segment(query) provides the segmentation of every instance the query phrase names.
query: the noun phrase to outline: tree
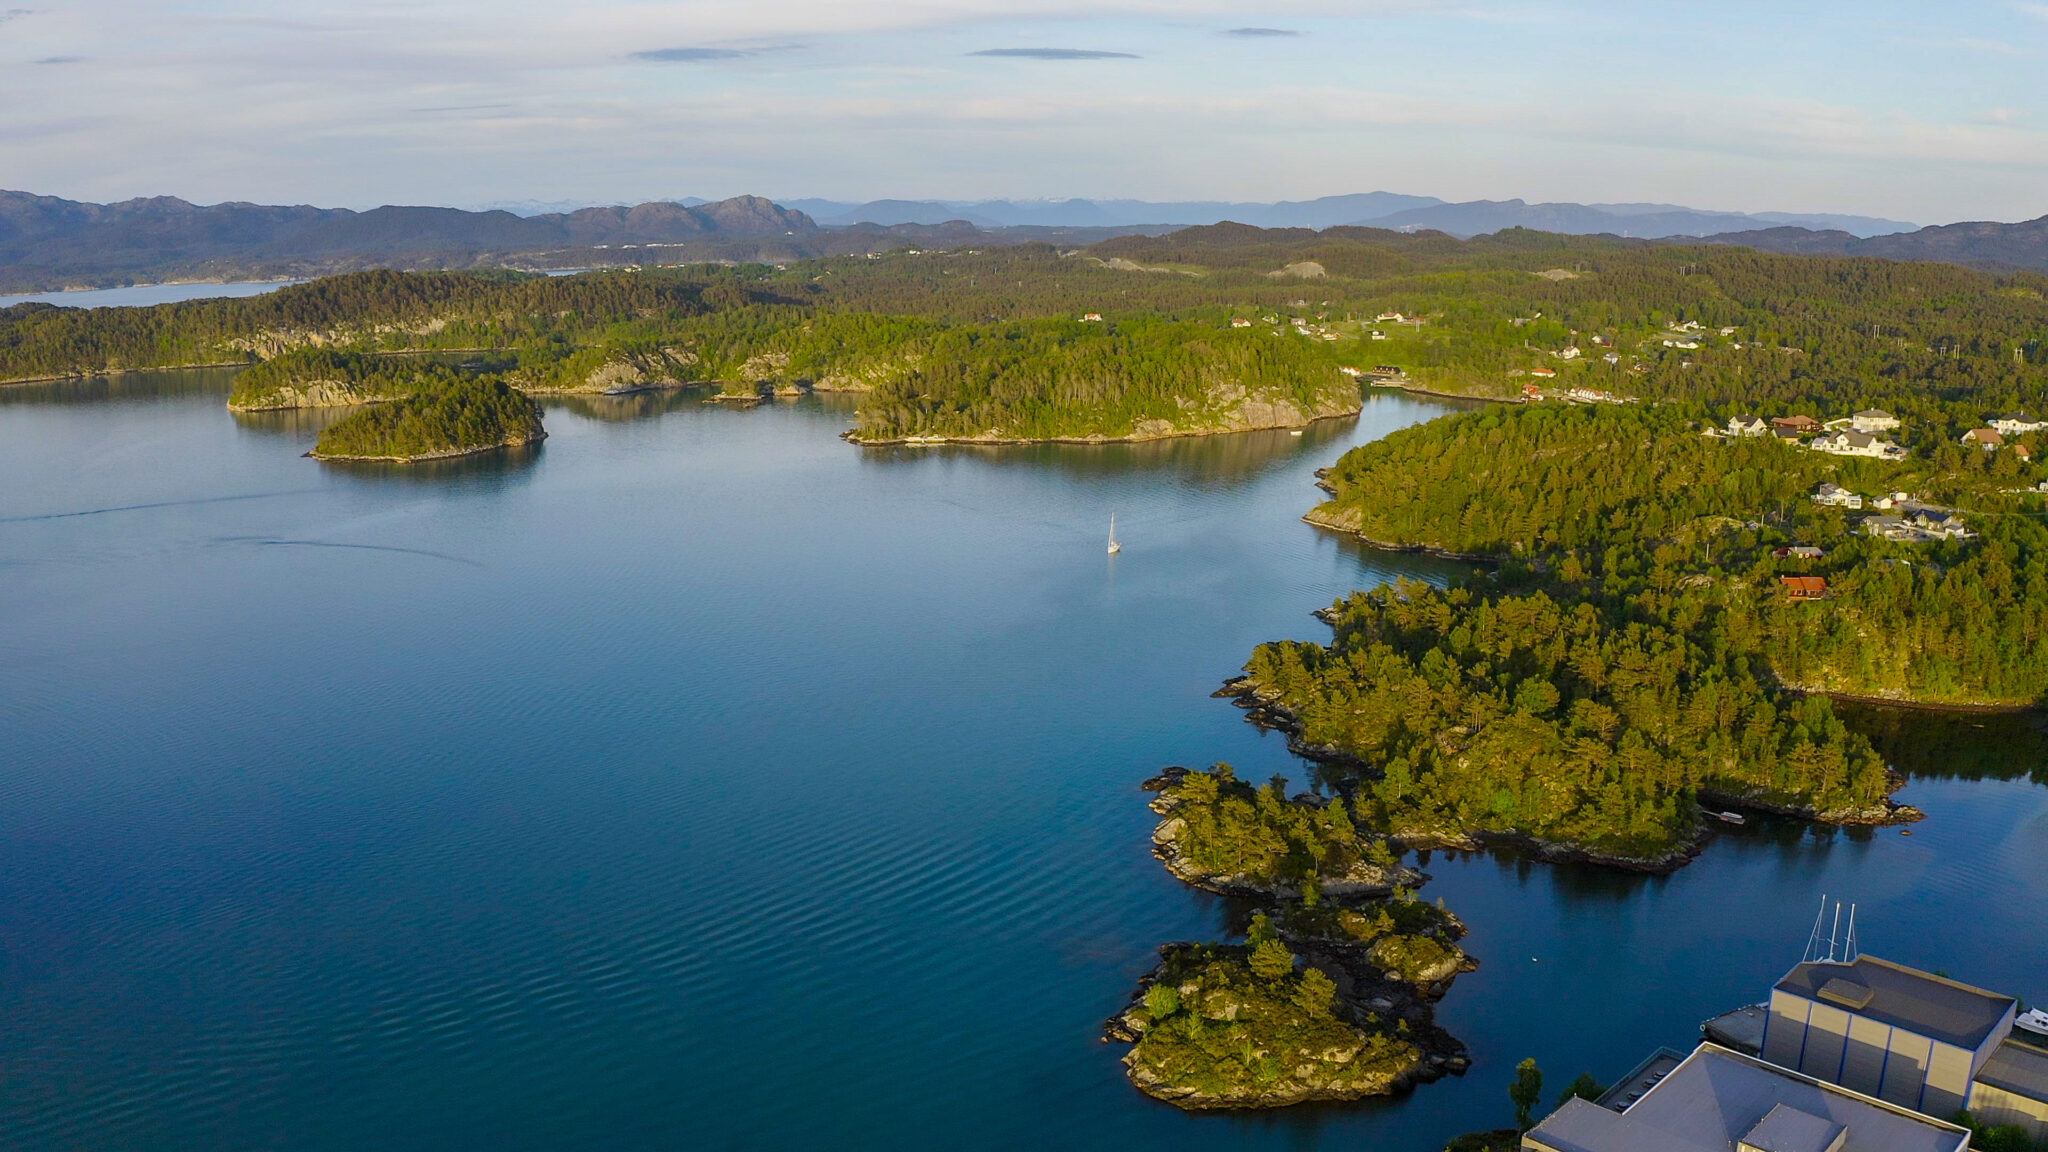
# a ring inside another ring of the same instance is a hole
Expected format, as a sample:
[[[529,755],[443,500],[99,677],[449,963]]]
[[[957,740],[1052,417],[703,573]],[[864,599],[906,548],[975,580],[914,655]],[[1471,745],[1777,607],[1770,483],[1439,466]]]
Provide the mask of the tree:
[[[1542,1074],[1535,1060],[1528,1057],[1517,1066],[1515,1078],[1507,1090],[1516,1110],[1517,1127],[1525,1132],[1534,1126],[1533,1111],[1540,1101],[1542,1088]]]
[[[1294,957],[1276,938],[1259,942],[1252,950],[1249,963],[1255,975],[1269,981],[1282,979],[1293,971]]]
[[[1332,1015],[1332,1007],[1337,989],[1335,983],[1319,969],[1311,967],[1305,970],[1293,997],[1296,1004],[1312,1017],[1323,1018]]]
[[[1178,989],[1172,986],[1161,983],[1148,988],[1145,995],[1146,1008],[1155,1022],[1171,1016],[1180,1009],[1180,999]]]
[[[1607,1090],[1589,1073],[1583,1072],[1569,1084],[1557,1102],[1559,1108],[1574,1097],[1595,1102]]]
[[[1278,934],[1267,914],[1263,911],[1255,913],[1247,933],[1247,944],[1254,949],[1264,943],[1278,940]]]

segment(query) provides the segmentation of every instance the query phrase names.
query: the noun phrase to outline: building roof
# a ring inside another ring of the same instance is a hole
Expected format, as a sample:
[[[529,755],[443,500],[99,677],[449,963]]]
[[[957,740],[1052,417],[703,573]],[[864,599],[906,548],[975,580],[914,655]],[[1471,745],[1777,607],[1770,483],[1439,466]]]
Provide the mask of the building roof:
[[[1780,583],[1789,590],[1794,597],[1815,597],[1825,595],[1828,589],[1826,578],[1813,576],[1780,576]]]
[[[2035,1100],[2048,1102],[2048,1050],[2020,1040],[2016,1034],[2000,1044],[1974,1078],[1979,1082]]]
[[[1847,1125],[1779,1103],[1743,1137],[1740,1145],[1763,1152],[1830,1152],[1836,1138]]]
[[[1886,411],[1877,409],[1866,409],[1853,414],[1853,418],[1893,419],[1892,414]]]
[[[1870,997],[1866,1005],[1851,1009],[1858,1015],[1975,1051],[2016,1007],[2015,999],[1866,955],[1850,963],[1807,963],[1797,966],[1775,985],[1776,989],[1812,1000],[1831,1001],[1842,1007],[1837,996],[1823,996],[1823,990],[1834,981],[1869,990]]]
[[[1571,1100],[1528,1133],[1526,1146],[1563,1152],[1727,1152],[1739,1141],[1775,1152],[1818,1152],[1828,1146],[1807,1147],[1818,1132],[1844,1135],[1841,1152],[1964,1152],[1970,1136],[1966,1130],[1711,1044],[1704,1044],[1620,1115],[1584,1100]]]

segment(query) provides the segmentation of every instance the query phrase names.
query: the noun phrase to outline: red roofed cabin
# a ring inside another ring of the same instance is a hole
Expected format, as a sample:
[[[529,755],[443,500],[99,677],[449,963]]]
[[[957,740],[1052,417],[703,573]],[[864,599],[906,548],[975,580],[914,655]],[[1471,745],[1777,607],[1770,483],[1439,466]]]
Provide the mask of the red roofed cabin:
[[[1812,416],[1802,415],[1773,418],[1771,422],[1775,427],[1783,431],[1804,434],[1820,431],[1822,424]]]
[[[1787,590],[1792,600],[1815,600],[1824,598],[1829,594],[1826,578],[1811,576],[1782,576],[1779,581]]]

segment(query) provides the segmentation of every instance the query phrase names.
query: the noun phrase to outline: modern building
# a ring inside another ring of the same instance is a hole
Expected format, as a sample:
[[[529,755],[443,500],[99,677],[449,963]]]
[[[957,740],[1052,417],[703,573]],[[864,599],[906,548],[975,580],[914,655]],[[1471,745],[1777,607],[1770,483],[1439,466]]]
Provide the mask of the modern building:
[[[1710,1043],[1703,1043],[1688,1056],[1663,1051],[1596,1102],[1573,1098],[1521,1137],[1524,1152],[1790,1152],[1966,1152],[1971,1134],[1966,1129]]]
[[[1949,1120],[1964,1109],[1985,1127],[2020,1126],[2036,1141],[2048,1141],[2048,1035],[2016,1028],[2017,999],[1877,958],[1853,954],[1851,959],[1801,962],[1776,983],[1766,1004],[1742,1008],[1704,1024],[1708,1040],[1688,1056],[1663,1049],[1594,1102],[1570,1100],[1522,1137],[1525,1152],[1964,1152],[1970,1134]]]
[[[1853,413],[1850,419],[1850,427],[1857,432],[1869,434],[1895,430],[1901,426],[1897,417],[1883,410],[1867,409]]]
[[[1811,962],[1794,967],[1773,989],[1762,1047],[1762,1059],[1927,1114],[1946,1116],[1967,1108],[1991,1124],[2022,1124],[2038,1136],[2048,1135],[2048,1037],[2032,1040],[2012,1029],[2018,1006],[2016,999],[1866,955],[1850,962]]]

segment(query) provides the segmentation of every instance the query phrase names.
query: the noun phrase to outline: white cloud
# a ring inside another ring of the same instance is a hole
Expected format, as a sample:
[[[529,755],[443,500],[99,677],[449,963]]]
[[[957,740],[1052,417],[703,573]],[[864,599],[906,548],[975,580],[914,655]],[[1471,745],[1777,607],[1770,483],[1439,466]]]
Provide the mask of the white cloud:
[[[1675,55],[1663,22],[1612,0],[1480,5],[1282,0],[1257,8],[1258,28],[1306,33],[1257,47],[1242,4],[1203,0],[920,0],[879,6],[805,0],[604,0],[572,7],[548,0],[309,0],[284,11],[264,0],[81,0],[8,26],[4,47],[16,61],[85,57],[62,102],[46,100],[50,69],[0,68],[0,139],[8,140],[8,184],[89,199],[153,193],[349,204],[776,192],[841,196],[1132,195],[1156,198],[1294,198],[1380,187],[1460,198],[1659,199],[1710,207],[1832,209],[1928,219],[2039,213],[2048,149],[2034,125],[2048,102],[2024,64],[2001,60],[2002,30],[1940,15],[1922,28],[1903,7],[1861,39],[1828,20],[1757,31],[1763,9],[1736,4],[1723,31],[1697,29]],[[1046,46],[1144,57],[1072,65],[968,59],[979,50],[1037,51]],[[1963,86],[1950,68],[1959,36],[1983,56]]]

